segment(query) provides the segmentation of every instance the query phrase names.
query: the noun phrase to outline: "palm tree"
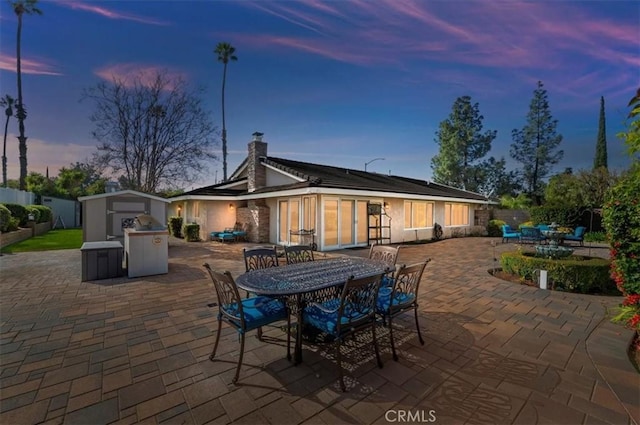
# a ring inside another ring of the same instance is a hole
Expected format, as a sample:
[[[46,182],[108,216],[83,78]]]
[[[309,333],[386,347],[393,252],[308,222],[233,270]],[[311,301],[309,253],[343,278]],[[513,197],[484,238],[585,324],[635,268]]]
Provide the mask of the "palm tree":
[[[17,48],[16,52],[17,66],[17,79],[18,97],[16,105],[16,116],[18,120],[19,128],[19,151],[20,173],[19,186],[21,190],[25,190],[26,186],[27,166],[27,150],[24,123],[26,116],[26,110],[24,107],[22,92],[21,67],[21,42],[22,18],[24,14],[36,14],[41,15],[43,12],[36,7],[37,0],[18,0],[10,3],[13,8],[15,13],[18,18],[17,35]]]
[[[237,61],[237,58],[234,54],[236,49],[229,43],[225,42],[219,42],[214,51],[218,56],[218,61],[223,63],[224,67],[222,85],[222,139],[223,161],[223,181],[227,181],[227,145],[226,132],[225,109],[225,93],[226,77],[227,65],[229,61]]]
[[[14,98],[7,94],[2,98],[0,100],[0,107],[5,107],[6,120],[5,124],[3,145],[2,164],[3,185],[6,189],[7,185],[7,167],[6,146],[8,127],[9,121],[13,113],[13,106],[15,102]]]

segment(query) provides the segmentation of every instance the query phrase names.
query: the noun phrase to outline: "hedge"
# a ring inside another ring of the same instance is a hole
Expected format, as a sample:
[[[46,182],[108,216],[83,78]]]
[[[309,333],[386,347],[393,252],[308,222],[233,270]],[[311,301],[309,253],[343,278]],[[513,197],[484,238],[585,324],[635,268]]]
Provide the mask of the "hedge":
[[[610,277],[609,273],[610,261],[600,258],[574,255],[563,259],[554,260],[540,257],[536,257],[534,253],[526,252],[506,252],[501,255],[501,264],[503,271],[517,275],[528,280],[533,280],[537,270],[547,270],[551,289],[582,293],[593,293],[619,295],[615,283]]]
[[[33,205],[28,205],[24,208],[26,208],[28,216],[32,216],[34,222],[39,223],[40,221],[41,211],[38,209]]]
[[[193,223],[189,223],[191,224],[185,224],[182,228],[182,232],[184,236],[186,241],[191,242],[196,242],[200,240],[199,234],[200,228],[199,224]]]
[[[580,220],[583,210],[582,208],[574,207],[556,207],[536,206],[529,209],[531,220],[536,224],[549,224],[554,222],[562,226],[573,227],[580,225]]]
[[[183,237],[182,232],[183,222],[183,218],[178,216],[170,216],[169,219],[168,223],[169,229],[172,235],[177,238],[181,238]]]
[[[53,213],[51,208],[47,206],[41,205],[29,205],[30,208],[38,210],[40,213],[39,218],[36,222],[41,223],[51,222],[52,220]]]
[[[8,232],[11,225],[11,221],[12,217],[11,212],[5,205],[1,204],[0,205],[0,230],[3,234],[4,233]]]
[[[28,212],[25,206],[19,204],[9,203],[5,203],[5,207],[9,209],[12,217],[18,220],[18,226],[25,227],[27,223],[28,219]]]

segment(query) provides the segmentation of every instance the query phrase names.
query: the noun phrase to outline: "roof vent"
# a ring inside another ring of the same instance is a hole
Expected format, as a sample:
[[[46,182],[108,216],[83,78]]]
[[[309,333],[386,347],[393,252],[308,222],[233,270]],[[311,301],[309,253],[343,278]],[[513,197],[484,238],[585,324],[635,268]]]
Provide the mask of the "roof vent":
[[[262,140],[262,136],[265,134],[260,132],[255,132],[252,134],[253,138],[252,141],[261,142]]]

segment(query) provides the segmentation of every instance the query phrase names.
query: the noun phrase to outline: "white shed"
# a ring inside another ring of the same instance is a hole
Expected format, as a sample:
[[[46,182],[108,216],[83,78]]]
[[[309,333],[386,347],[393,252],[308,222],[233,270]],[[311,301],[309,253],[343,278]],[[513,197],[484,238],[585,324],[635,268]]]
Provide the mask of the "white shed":
[[[144,193],[131,190],[126,190],[81,197],[77,199],[82,202],[82,214],[83,242],[115,240],[123,242],[124,238],[124,229],[134,227],[134,218],[140,214],[147,214],[152,216],[161,223],[167,223],[167,205],[172,201]]]

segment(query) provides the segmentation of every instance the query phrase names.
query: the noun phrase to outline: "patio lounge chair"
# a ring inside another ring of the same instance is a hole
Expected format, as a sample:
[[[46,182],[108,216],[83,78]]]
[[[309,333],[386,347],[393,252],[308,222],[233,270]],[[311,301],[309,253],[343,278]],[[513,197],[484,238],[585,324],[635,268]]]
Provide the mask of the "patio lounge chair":
[[[343,374],[341,348],[342,343],[348,337],[358,332],[370,329],[378,367],[383,368],[376,338],[376,319],[375,321],[377,295],[382,275],[356,279],[350,278],[346,281],[339,297],[330,299],[321,303],[311,303],[304,310],[303,319],[304,325],[309,325],[333,337],[336,351],[336,356],[339,372],[339,379],[342,392],[346,391]]]
[[[392,319],[396,316],[408,310],[414,310],[417,333],[421,345],[424,345],[424,341],[421,335],[418,317],[418,292],[420,281],[426,266],[431,261],[428,258],[426,261],[408,266],[404,265],[395,273],[392,287],[381,287],[378,296],[376,308],[378,314],[382,316],[384,324],[388,318],[388,322],[393,359],[397,362],[398,358],[396,353],[393,332]]]
[[[232,382],[237,383],[243,359],[245,340],[245,336],[247,332],[278,321],[287,320],[287,358],[291,359],[290,348],[290,316],[286,307],[282,301],[265,296],[258,296],[242,299],[239,294],[238,289],[232,276],[228,271],[221,273],[213,270],[206,262],[204,266],[210,274],[217,295],[219,311],[218,316],[218,327],[214,347],[209,359],[213,362],[219,343],[223,320],[235,328],[240,338],[240,349],[237,368]]]
[[[576,227],[573,234],[568,234],[564,235],[563,240],[568,241],[574,241],[579,242],[580,246],[584,246],[584,236],[586,229],[587,228],[583,226],[579,226],[577,227]]]
[[[514,239],[520,239],[520,233],[510,227],[509,225],[505,224],[506,225],[502,225],[502,243],[508,242],[509,240]]]

